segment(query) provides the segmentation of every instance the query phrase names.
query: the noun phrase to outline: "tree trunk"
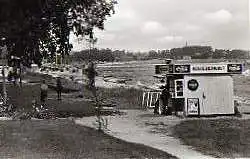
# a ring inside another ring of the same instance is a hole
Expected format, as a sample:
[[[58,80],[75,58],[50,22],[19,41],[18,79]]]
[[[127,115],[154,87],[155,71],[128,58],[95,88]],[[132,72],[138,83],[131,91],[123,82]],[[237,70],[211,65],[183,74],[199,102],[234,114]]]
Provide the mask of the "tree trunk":
[[[4,106],[7,102],[7,94],[6,87],[6,83],[5,78],[6,80],[5,75],[5,64],[2,69],[3,81],[3,98]]]

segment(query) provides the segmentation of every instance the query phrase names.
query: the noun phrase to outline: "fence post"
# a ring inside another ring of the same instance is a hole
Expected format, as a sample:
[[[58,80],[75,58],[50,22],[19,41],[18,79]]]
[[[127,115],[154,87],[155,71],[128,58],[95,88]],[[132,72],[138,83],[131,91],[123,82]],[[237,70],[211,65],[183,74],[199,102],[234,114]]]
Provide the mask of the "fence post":
[[[149,107],[151,107],[152,103],[152,99],[153,99],[154,92],[150,92],[150,103]]]
[[[151,105],[154,103],[159,99],[159,96],[161,92],[143,92],[142,105],[143,109],[146,104],[146,108],[145,106],[146,109],[151,108],[155,105]]]
[[[150,92],[147,92],[148,96],[147,94],[147,109],[149,106],[149,102]]]
[[[157,101],[159,97],[159,93],[157,93],[156,100]]]
[[[143,109],[144,107],[145,96],[145,92],[143,92],[143,93],[142,106]]]

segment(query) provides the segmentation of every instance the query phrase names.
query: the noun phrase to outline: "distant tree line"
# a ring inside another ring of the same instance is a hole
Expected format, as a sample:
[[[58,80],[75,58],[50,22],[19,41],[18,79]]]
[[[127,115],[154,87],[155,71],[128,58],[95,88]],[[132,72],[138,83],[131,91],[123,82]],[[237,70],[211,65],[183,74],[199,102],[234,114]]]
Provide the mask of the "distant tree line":
[[[184,46],[186,47],[178,48],[174,48],[166,50],[153,50],[146,52],[131,52],[123,50],[100,49],[83,50],[83,51],[73,53],[70,57],[71,60],[76,61],[87,61],[89,60],[113,62],[116,61],[123,61],[142,60],[146,60],[162,58],[181,59],[188,57],[194,59],[206,59],[210,58],[217,59],[244,59],[249,58],[249,51],[237,49],[230,50],[224,49],[214,49],[210,46]]]
[[[182,59],[185,57],[189,57],[193,59],[206,59],[210,58],[217,59],[244,59],[249,58],[249,51],[237,49],[230,50],[226,49],[218,49],[212,50],[214,49],[210,46],[188,46],[180,48],[175,48],[168,50],[167,50],[153,51],[155,50],[149,51],[148,56],[149,59],[158,58],[167,58],[178,59]]]
[[[131,52],[127,52],[124,50],[116,50],[112,51],[111,49],[97,49],[96,48],[89,50],[85,50],[78,52],[73,53],[70,57],[70,60],[73,61],[98,61],[107,62],[122,61],[126,61],[137,60],[137,55]]]

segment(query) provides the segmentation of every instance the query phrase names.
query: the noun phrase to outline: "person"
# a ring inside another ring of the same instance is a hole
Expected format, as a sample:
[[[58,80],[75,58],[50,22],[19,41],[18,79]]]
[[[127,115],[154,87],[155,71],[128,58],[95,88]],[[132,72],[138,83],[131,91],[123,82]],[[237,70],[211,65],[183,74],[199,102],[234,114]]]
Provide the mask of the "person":
[[[20,62],[19,75],[19,81],[21,87],[22,85],[22,76],[24,68],[23,64],[21,63]]]
[[[169,111],[171,109],[168,104],[169,94],[169,90],[167,84],[162,91],[162,95],[163,107],[163,113],[166,114],[167,114],[167,109]]]
[[[10,66],[8,72],[8,77],[7,77],[9,82],[12,82],[13,72],[13,68],[14,67]]]
[[[44,104],[47,97],[48,90],[48,86],[45,81],[46,80],[43,80],[40,88],[41,90],[41,94],[40,98],[41,96],[40,100],[41,98],[41,103]]]
[[[13,83],[16,87],[16,82],[18,77],[17,66],[15,65],[14,65],[13,70],[12,74],[13,72],[13,76],[14,80]]]
[[[87,70],[86,68],[86,72],[88,80],[88,85],[90,88],[94,88],[95,86],[95,76],[97,76],[97,73],[94,67],[94,63],[92,62],[91,61],[88,65]]]
[[[84,79],[86,72],[86,67],[84,63],[82,66],[82,81],[84,84],[85,80],[84,82],[85,78]]]
[[[61,80],[60,77],[57,77],[56,83],[57,87],[57,90],[58,100],[61,100],[62,86]]]
[[[86,74],[85,73],[85,64],[83,64],[82,67],[82,75]]]
[[[163,94],[160,94],[160,98],[156,101],[154,109],[154,114],[160,114],[160,115],[165,114],[164,110],[165,111],[164,107],[166,106],[164,106],[163,97],[164,99]]]
[[[83,94],[84,88],[83,84],[84,82],[85,68],[85,64],[83,64],[82,67],[82,83],[80,87],[80,92],[79,97],[82,98],[83,98]]]
[[[162,90],[159,101],[161,102],[159,106],[162,111],[162,114],[169,115],[171,115],[172,111],[172,109],[171,105],[169,105],[170,94],[169,89],[169,84],[167,81],[166,85],[161,87]]]

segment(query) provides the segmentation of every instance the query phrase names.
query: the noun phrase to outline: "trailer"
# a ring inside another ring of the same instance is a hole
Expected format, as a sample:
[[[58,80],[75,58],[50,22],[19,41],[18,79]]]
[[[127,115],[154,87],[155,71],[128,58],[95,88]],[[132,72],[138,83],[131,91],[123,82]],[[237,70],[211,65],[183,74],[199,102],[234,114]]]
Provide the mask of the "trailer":
[[[243,65],[239,63],[174,63],[169,61],[164,65],[159,65],[155,67],[155,74],[164,74],[166,78],[166,84],[168,87],[168,92],[170,93],[170,97],[167,102],[167,107],[172,109],[174,113],[179,112],[183,112],[184,116],[198,116],[221,115],[230,115],[235,113],[234,104],[234,96],[233,81],[232,74],[241,74],[243,71]]]

